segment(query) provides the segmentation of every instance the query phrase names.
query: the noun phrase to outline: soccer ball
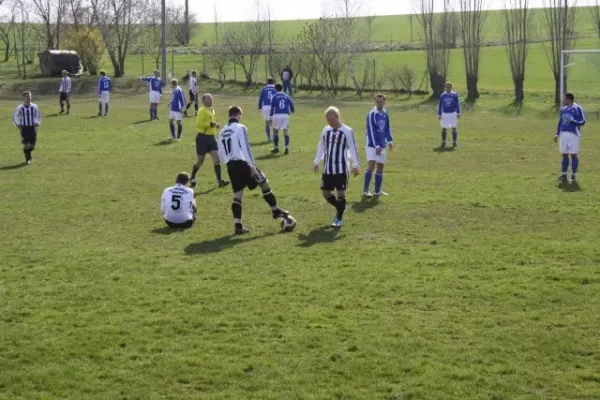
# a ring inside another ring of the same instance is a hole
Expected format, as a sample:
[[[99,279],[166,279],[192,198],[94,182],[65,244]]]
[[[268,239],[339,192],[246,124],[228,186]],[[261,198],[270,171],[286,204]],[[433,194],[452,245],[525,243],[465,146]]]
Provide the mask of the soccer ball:
[[[288,216],[281,219],[281,227],[282,231],[286,232],[290,232],[293,231],[296,225],[296,221],[292,216],[288,215]]]

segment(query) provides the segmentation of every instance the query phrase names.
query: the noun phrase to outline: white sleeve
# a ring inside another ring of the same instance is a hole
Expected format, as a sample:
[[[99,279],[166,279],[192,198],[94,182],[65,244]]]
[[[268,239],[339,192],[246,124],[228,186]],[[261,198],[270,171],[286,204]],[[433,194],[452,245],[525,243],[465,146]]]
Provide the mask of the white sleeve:
[[[320,140],[318,146],[317,154],[315,159],[314,162],[315,165],[320,163],[324,158],[326,149],[325,148],[324,137],[326,130],[325,128],[320,138]]]
[[[245,126],[242,125],[238,127],[242,130],[241,135],[239,134],[237,135],[239,140],[240,147],[243,155],[248,164],[252,167],[254,166],[254,162],[251,151],[248,136],[248,132]]]
[[[164,191],[161,199],[161,214],[164,215],[166,210],[167,204],[169,200],[168,199],[168,189],[164,189],[166,190]]]
[[[18,127],[22,124],[21,117],[21,107],[19,106],[14,113],[13,118],[13,122],[16,127]]]
[[[40,124],[41,126],[41,116],[40,112],[39,107],[36,107],[35,110],[35,114],[34,123],[39,126]]]
[[[355,137],[352,129],[348,129],[346,133],[347,137],[348,148],[349,150],[350,158],[352,161],[353,168],[358,168],[359,166],[359,160],[356,143],[355,141]]]
[[[229,159],[228,158],[225,152],[222,141],[219,134],[219,136],[217,138],[218,149],[218,153],[219,157],[221,163],[227,163]]]

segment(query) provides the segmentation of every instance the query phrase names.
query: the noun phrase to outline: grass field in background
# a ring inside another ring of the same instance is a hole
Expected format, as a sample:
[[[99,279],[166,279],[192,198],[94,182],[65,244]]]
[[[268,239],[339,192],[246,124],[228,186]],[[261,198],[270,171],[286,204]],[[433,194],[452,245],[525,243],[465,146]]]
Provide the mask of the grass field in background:
[[[214,189],[212,168],[208,165],[199,172],[197,225],[188,231],[170,233],[163,226],[159,210],[160,195],[180,170],[189,170],[194,160],[193,119],[186,119],[182,143],[165,144],[167,121],[147,122],[147,96],[113,96],[110,116],[96,119],[96,99],[75,96],[72,116],[52,116],[57,100],[36,98],[44,116],[33,164],[23,168],[18,134],[7,128],[0,136],[0,180],[2,187],[0,214],[0,399],[45,398],[109,399],[114,398],[293,399],[600,398],[600,363],[598,321],[600,278],[599,224],[600,164],[597,120],[591,118],[583,133],[579,187],[555,185],[560,158],[552,138],[556,120],[535,114],[533,105],[520,117],[492,111],[494,99],[484,99],[461,118],[459,150],[439,152],[439,126],[432,106],[393,97],[388,101],[397,146],[389,156],[383,188],[391,195],[378,201],[361,201],[362,177],[350,181],[345,225],[338,233],[327,228],[334,212],[320,196],[319,177],[310,171],[319,134],[324,124],[322,113],[330,98],[298,99],[291,126],[292,150],[289,156],[271,157],[253,95],[216,95],[216,108],[222,122],[227,105],[237,103],[244,107],[255,154],[278,199],[299,221],[295,232],[282,235],[258,193],[249,193],[244,200],[244,220],[254,233],[233,239],[229,189]],[[364,117],[371,101],[336,101],[347,124],[354,127],[361,143]],[[0,123],[10,127],[13,101],[1,103]],[[168,115],[164,104],[159,115]]]

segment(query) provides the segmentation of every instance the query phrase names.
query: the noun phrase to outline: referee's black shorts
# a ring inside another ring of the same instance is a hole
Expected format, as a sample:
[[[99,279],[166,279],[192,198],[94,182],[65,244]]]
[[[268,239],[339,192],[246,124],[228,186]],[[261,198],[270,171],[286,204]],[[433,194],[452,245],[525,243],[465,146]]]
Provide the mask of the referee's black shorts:
[[[334,189],[338,191],[343,191],[347,190],[348,182],[348,173],[342,174],[322,174],[321,190],[329,191],[333,191]]]
[[[34,126],[23,126],[21,132],[21,141],[23,145],[27,144],[31,146],[35,146],[36,145],[37,137],[37,128]]]
[[[196,151],[198,156],[204,156],[208,153],[214,151],[218,151],[218,145],[214,135],[210,135],[206,134],[198,133],[196,137]]]
[[[196,94],[191,90],[189,90],[189,98],[190,102],[197,102],[198,100],[198,98]]]
[[[247,188],[251,190],[255,189],[259,185],[266,182],[267,180],[266,176],[257,167],[255,176],[253,177],[251,173],[251,169],[247,162],[240,160],[232,160],[227,163],[228,174],[231,182],[231,186],[234,193],[238,192]]]

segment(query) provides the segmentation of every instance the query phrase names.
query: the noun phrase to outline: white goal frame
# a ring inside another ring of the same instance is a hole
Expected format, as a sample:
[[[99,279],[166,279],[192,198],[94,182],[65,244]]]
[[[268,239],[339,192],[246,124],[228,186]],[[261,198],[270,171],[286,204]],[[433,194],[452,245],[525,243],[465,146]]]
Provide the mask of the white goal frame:
[[[566,65],[566,59],[568,55],[573,54],[600,54],[600,49],[584,49],[580,50],[562,50],[560,58],[560,94],[561,102],[566,92],[565,82],[565,78],[567,78],[566,69],[571,65]]]

